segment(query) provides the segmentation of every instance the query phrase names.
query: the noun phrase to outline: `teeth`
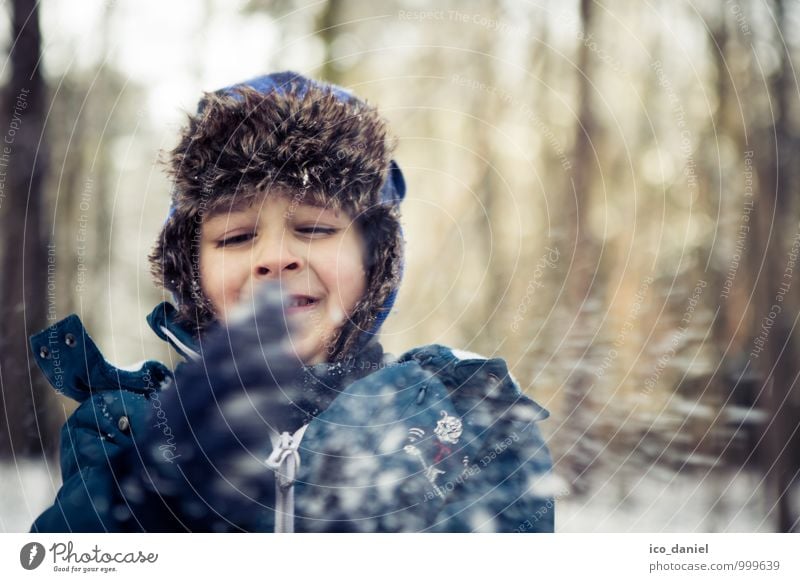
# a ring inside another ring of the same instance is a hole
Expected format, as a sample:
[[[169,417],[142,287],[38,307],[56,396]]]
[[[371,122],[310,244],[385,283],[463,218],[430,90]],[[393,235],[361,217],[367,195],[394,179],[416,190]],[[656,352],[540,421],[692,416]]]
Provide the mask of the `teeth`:
[[[290,306],[293,307],[305,306],[313,302],[313,300],[306,297],[302,297],[300,298],[294,298],[292,301]]]

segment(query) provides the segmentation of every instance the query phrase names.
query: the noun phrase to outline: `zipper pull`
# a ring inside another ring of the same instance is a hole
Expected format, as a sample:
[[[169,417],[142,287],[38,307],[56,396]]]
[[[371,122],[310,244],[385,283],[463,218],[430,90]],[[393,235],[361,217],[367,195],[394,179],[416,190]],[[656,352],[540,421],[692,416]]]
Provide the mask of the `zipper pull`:
[[[265,461],[266,465],[275,472],[275,516],[274,533],[294,533],[294,484],[300,464],[299,446],[308,425],[304,425],[293,434],[285,431],[279,435],[273,434],[271,438],[273,445],[273,451]]]
[[[289,487],[294,483],[300,464],[300,457],[298,449],[304,433],[308,425],[304,425],[293,434],[285,431],[279,435],[273,435],[273,450],[269,457],[265,460],[265,464],[276,473],[280,486],[284,489]]]

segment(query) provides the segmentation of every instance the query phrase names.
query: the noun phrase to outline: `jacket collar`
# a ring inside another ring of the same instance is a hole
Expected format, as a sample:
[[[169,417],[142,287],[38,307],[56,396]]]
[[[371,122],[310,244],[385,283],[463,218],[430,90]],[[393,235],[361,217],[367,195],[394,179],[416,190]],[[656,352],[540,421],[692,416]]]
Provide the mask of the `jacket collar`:
[[[313,376],[317,381],[331,385],[342,386],[362,378],[384,366],[384,349],[376,337],[372,336],[368,341],[364,342],[362,346],[355,354],[336,362],[325,362],[304,367],[304,372],[309,376]]]
[[[147,317],[147,321],[151,328],[162,340],[166,341],[180,354],[187,360],[200,360],[200,350],[198,337],[193,331],[190,325],[184,322],[179,322],[178,311],[171,303],[165,301],[156,306]]]

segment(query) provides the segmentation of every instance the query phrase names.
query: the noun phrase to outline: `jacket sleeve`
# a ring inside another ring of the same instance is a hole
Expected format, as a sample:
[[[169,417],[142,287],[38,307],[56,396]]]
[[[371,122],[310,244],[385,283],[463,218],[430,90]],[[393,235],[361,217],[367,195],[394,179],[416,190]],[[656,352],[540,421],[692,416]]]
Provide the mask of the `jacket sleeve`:
[[[115,462],[134,449],[132,433],[148,423],[150,405],[146,395],[121,389],[99,391],[83,401],[66,422],[61,431],[61,460],[62,485],[53,504],[36,519],[31,528],[31,532],[120,532],[120,522],[112,509],[120,498]]]
[[[123,370],[108,363],[76,315],[73,314],[30,337],[30,344],[35,360],[41,371],[58,393],[81,403],[62,427],[60,442],[60,460],[62,483],[52,506],[45,510],[32,525],[31,532],[93,532],[118,531],[119,521],[113,509],[119,493],[116,462],[134,448],[134,435],[149,424],[152,412],[151,399],[171,374],[164,365],[153,360],[144,361],[138,370]]]
[[[551,457],[536,422],[499,422],[489,432],[482,447],[458,478],[446,504],[437,517],[432,531],[463,532],[485,531],[494,532],[553,532],[555,505]]]

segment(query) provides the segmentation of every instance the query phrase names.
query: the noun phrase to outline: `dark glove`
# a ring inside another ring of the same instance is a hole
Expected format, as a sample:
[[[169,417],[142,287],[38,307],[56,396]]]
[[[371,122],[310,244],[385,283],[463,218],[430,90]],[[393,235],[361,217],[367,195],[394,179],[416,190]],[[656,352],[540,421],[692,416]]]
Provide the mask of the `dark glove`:
[[[273,448],[273,439],[283,431],[294,432],[310,419],[308,396],[300,381],[303,367],[291,348],[284,310],[284,301],[278,285],[267,284],[257,290],[252,303],[225,325],[212,330],[201,340],[201,360],[182,364],[176,369],[173,387],[158,394],[161,421],[145,434],[136,436],[141,468],[124,481],[123,492],[141,529],[150,530],[232,531],[256,529],[259,514],[273,507],[275,476],[264,463]]]

